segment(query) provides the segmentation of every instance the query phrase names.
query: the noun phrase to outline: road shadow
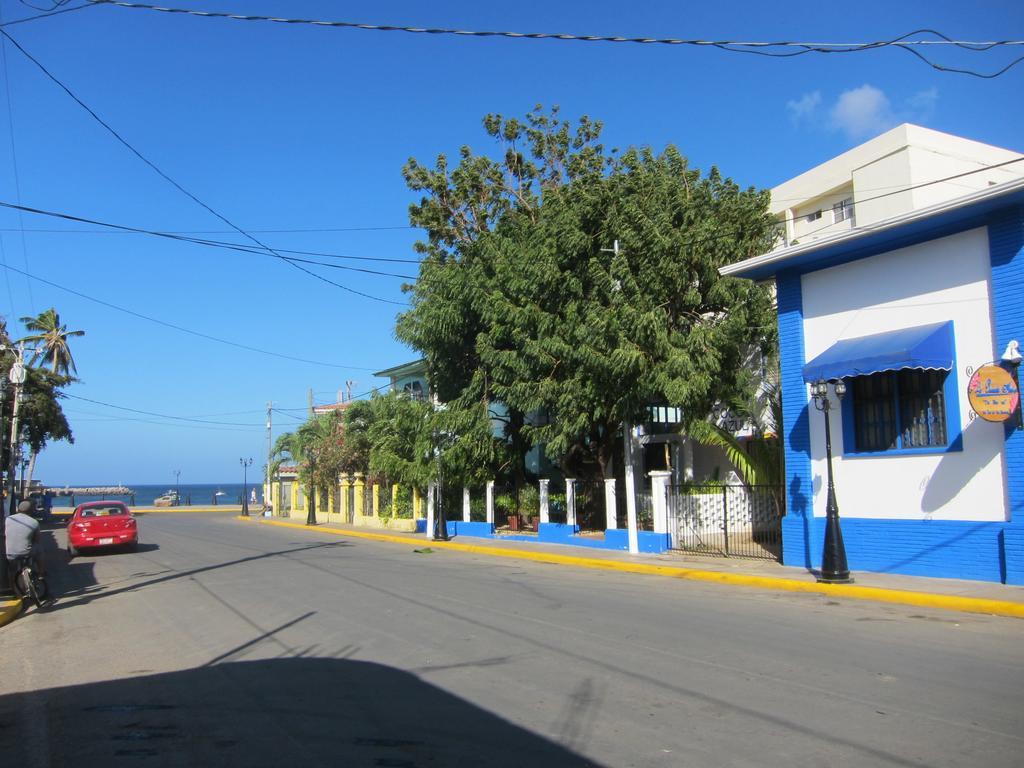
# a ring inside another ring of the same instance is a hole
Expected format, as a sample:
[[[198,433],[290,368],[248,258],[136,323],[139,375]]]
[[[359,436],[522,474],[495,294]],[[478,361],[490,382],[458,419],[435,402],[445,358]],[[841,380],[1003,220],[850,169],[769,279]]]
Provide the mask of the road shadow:
[[[133,553],[145,553],[158,551],[160,546],[154,543],[140,542],[133,548],[129,546],[113,546],[91,549],[80,549],[73,559],[76,560],[83,558],[96,558],[115,557]]]
[[[48,543],[43,544],[47,563],[48,579],[52,601],[47,607],[47,611],[56,611],[88,604],[96,600],[128,592],[132,592],[179,579],[187,579],[196,575],[278,557],[287,557],[312,550],[344,548],[352,544],[339,541],[301,545],[268,552],[261,552],[248,556],[179,571],[141,558],[139,564],[144,570],[129,575],[115,583],[99,583],[93,572],[94,563],[103,558],[121,556],[131,557],[131,553],[114,552],[78,555],[70,560],[65,550],[58,548],[51,534]],[[155,544],[140,544],[137,552],[156,551],[159,547]]]
[[[340,658],[304,658],[300,657],[218,664],[189,670],[0,696],[0,752],[10,764],[72,765],[79,767],[122,765],[273,767],[300,765],[367,766],[410,768],[465,766],[560,768],[599,765],[563,747],[426,682],[412,674],[383,665]],[[46,723],[34,723],[34,732],[46,732],[46,754],[25,754],[34,747],[25,735],[33,730],[29,717],[45,717]]]

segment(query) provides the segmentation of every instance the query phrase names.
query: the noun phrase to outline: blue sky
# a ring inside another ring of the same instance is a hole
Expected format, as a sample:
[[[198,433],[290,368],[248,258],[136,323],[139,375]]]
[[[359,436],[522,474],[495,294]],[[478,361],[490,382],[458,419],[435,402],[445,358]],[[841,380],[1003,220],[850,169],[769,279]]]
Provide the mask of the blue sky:
[[[466,143],[478,151],[492,150],[479,124],[484,113],[523,114],[536,104],[559,105],[565,116],[587,115],[605,121],[604,141],[612,146],[676,144],[699,168],[715,165],[743,185],[771,187],[904,120],[1022,151],[1024,64],[993,80],[940,73],[900,49],[777,59],[695,48],[429,36],[204,19],[106,6],[7,27],[8,32],[125,137],[180,183],[241,227],[254,230],[343,229],[351,231],[259,233],[275,247],[394,259],[415,259],[401,168],[410,155],[427,162]],[[309,277],[273,258],[125,234],[96,234],[95,228],[3,210],[0,230],[5,264],[106,302],[230,341],[344,367],[303,364],[238,349],[152,324],[7,270],[0,280],[0,310],[18,336],[17,318],[55,306],[68,326],[88,331],[73,347],[81,381],[69,393],[123,407],[220,423],[175,422],[69,398],[65,405],[77,443],[52,445],[39,460],[37,476],[48,483],[170,482],[179,468],[182,482],[232,482],[242,456],[265,460],[264,404],[293,410],[274,414],[275,434],[298,423],[308,390],[327,403],[352,379],[356,395],[384,383],[370,374],[414,357],[393,338],[394,305],[364,299]],[[478,3],[174,0],[177,7],[401,25],[690,38],[851,42],[887,39],[925,26],[968,40],[1024,39],[1024,6],[1018,2],[863,2],[855,5],[649,2]],[[226,230],[225,226],[140,163],[12,47],[5,45],[7,96],[0,98],[0,200],[133,226],[174,231]],[[392,301],[403,301],[399,278],[312,267],[330,279]],[[996,70],[1024,48],[979,55],[934,47],[927,54],[947,64]],[[415,276],[415,263],[337,262]],[[3,22],[37,13],[18,0],[0,0]],[[237,234],[206,235],[241,242]]]

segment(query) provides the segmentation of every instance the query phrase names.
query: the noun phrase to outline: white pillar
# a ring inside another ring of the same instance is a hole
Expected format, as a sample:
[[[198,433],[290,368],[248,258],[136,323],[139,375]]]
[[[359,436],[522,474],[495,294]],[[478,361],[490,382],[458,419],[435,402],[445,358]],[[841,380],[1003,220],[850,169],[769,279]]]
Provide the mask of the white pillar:
[[[575,496],[575,480],[571,478],[565,478],[566,490],[566,521],[567,525],[575,527],[576,523]]]
[[[471,519],[471,514],[470,491],[468,487],[463,487],[463,521],[468,523]]]
[[[606,529],[617,529],[617,512],[616,489],[616,482],[615,478],[609,478],[604,480],[605,488]]]
[[[624,459],[625,487],[627,511],[628,549],[631,554],[639,554],[637,511],[634,466],[634,446],[633,425],[624,422]]]
[[[432,539],[434,534],[435,516],[435,484],[431,483],[428,487],[427,500],[426,535],[428,539]]]
[[[540,523],[549,523],[549,494],[548,489],[549,483],[549,479],[541,479],[539,482],[539,505]]]
[[[651,479],[652,491],[653,525],[654,533],[668,533],[668,503],[667,499],[668,487],[672,472],[665,470],[659,470],[648,473]]]
[[[494,481],[487,481],[486,486],[486,519],[487,523],[493,525],[494,523]]]

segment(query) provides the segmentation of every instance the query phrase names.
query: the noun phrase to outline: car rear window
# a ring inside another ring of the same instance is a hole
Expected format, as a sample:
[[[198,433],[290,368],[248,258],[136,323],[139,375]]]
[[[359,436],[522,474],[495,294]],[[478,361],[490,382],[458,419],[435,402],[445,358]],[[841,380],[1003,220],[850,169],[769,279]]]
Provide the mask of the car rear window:
[[[100,517],[122,515],[128,514],[127,509],[121,506],[110,506],[106,507],[90,507],[81,509],[79,513],[79,517]]]

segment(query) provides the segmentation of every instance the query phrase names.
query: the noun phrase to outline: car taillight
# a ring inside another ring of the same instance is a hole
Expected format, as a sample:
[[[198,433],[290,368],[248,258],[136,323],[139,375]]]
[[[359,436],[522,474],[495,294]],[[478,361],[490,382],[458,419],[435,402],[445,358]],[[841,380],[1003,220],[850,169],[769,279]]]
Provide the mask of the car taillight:
[[[77,531],[84,531],[88,529],[88,524],[80,522],[76,522],[72,524],[72,528]]]
[[[136,525],[136,522],[134,518],[128,517],[124,524],[128,527],[132,527]]]

